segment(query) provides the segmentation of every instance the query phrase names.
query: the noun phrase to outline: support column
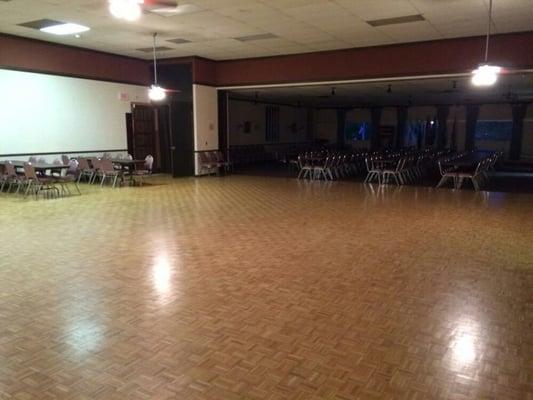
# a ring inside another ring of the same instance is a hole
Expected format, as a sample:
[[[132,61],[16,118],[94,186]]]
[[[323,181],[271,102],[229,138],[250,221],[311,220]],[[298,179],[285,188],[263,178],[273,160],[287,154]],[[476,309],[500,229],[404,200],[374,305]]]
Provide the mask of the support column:
[[[509,153],[509,160],[519,160],[521,155],[522,144],[523,136],[523,123],[527,108],[527,104],[525,103],[512,104],[512,110],[513,122],[511,139]]]

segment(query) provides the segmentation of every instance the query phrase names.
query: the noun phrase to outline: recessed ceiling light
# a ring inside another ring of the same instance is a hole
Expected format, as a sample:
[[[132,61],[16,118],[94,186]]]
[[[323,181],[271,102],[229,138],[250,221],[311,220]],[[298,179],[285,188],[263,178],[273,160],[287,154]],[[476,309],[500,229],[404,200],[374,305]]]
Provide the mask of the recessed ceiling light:
[[[73,23],[60,23],[62,24],[53,25],[41,28],[40,31],[52,34],[59,35],[65,35],[76,34],[88,31],[90,28],[85,26]]]

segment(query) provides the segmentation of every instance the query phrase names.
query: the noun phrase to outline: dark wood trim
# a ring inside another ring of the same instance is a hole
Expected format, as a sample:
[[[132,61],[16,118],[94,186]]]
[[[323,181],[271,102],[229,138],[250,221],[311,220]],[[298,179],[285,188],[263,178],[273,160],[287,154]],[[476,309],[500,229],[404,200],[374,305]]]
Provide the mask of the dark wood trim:
[[[450,38],[426,40],[400,43],[393,43],[370,46],[341,48],[332,50],[314,51],[299,53],[268,56],[249,57],[226,60],[209,60],[218,63],[227,63],[245,61],[290,58],[294,56],[317,55],[324,55],[333,54],[341,52],[353,50],[376,49],[383,49],[405,47],[409,47],[415,44],[428,44],[446,42],[451,42],[464,39],[464,40],[477,39],[485,39],[485,35],[476,35],[472,36],[467,36]],[[501,37],[533,33],[533,29],[524,31],[511,32],[495,34],[491,35],[491,39],[494,37]]]
[[[128,56],[103,51],[84,47],[71,45],[60,43],[53,42],[39,39],[26,37],[17,35],[0,32],[0,38],[5,37],[24,40],[44,45],[48,45],[75,50],[81,50],[91,52],[97,54],[115,57],[122,58],[127,60],[140,61],[144,61],[149,64],[151,61],[151,59],[147,59]]]
[[[95,81],[113,83],[130,85],[148,87],[148,86],[145,82],[137,81],[117,80],[105,78],[96,77],[92,77],[76,74],[60,73],[53,71],[40,70],[38,69],[22,68],[6,66],[0,64],[0,70],[5,70],[23,72],[40,74],[71,78],[81,79]]]
[[[146,86],[151,82],[151,75],[149,67],[149,61],[99,51],[80,47],[76,47],[34,39],[0,33],[0,68],[30,72],[95,80],[116,82]]]
[[[123,152],[127,152],[127,149],[105,149],[103,150],[99,150],[77,151],[67,151],[55,152],[33,153],[22,153],[4,154],[0,154],[0,157],[4,158],[7,157],[11,157],[34,156],[56,155],[69,154],[84,154],[89,153]]]

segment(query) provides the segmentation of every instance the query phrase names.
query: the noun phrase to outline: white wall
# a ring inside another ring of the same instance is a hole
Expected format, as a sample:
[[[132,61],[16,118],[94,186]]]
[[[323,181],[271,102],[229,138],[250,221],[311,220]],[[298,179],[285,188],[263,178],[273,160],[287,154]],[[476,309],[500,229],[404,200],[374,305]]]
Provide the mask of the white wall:
[[[235,100],[229,100],[229,145],[240,145],[263,144],[272,143],[265,140],[265,124],[266,104],[247,101]],[[302,143],[307,141],[307,109],[280,105],[280,132],[279,143]],[[251,133],[244,133],[244,121],[251,121]],[[292,132],[291,124],[296,124],[296,132]]]
[[[194,151],[218,150],[218,137],[219,133],[218,126],[218,100],[217,91],[215,87],[193,84],[193,107],[194,129]],[[195,175],[204,175],[207,171],[200,171],[199,154],[195,152]]]
[[[127,145],[125,114],[131,111],[131,102],[147,102],[147,88],[140,86],[130,85],[34,73],[22,72],[0,69],[0,154],[18,154],[64,152],[77,152],[116,149],[125,149]],[[12,159],[16,157],[3,157]]]

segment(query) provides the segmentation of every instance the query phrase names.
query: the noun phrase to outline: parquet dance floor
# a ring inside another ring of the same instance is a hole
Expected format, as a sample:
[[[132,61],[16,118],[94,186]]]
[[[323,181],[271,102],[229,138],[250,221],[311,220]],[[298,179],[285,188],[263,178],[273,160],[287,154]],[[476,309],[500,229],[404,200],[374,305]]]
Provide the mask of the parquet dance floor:
[[[0,399],[102,399],[218,399],[533,399],[533,195],[489,193],[410,187],[380,189],[352,182],[310,184],[290,179],[232,176],[223,178],[176,179],[152,177],[152,184],[141,188],[102,189],[82,185],[83,196],[54,200],[26,200],[0,193]]]

